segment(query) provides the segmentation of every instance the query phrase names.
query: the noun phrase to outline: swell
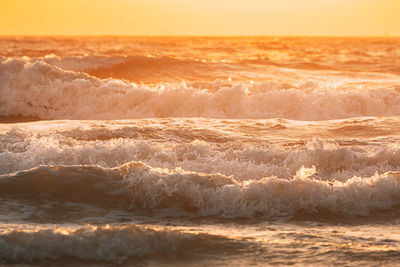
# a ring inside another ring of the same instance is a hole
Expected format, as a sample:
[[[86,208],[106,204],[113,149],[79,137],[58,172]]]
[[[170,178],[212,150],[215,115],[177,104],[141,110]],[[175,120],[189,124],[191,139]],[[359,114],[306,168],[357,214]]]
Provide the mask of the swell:
[[[202,79],[203,80],[214,80],[222,76],[226,78],[226,75],[219,75],[217,69],[228,71],[233,69],[227,65],[214,63],[205,63],[197,60],[181,59],[166,57],[140,56],[88,56],[80,57],[72,56],[60,57],[53,55],[49,55],[43,58],[25,58],[25,61],[31,63],[46,63],[50,65],[58,67],[65,70],[71,70],[77,72],[81,71],[93,76],[100,78],[107,78],[112,77],[115,79],[121,79],[139,83],[143,82],[148,83],[173,82],[189,81]]]
[[[183,84],[160,84],[156,86],[137,85],[125,81],[108,79],[103,80],[81,73],[63,70],[57,67],[41,62],[30,63],[20,59],[11,59],[0,62],[0,117],[24,116],[45,119],[117,119],[161,117],[197,117],[220,118],[282,118],[308,120],[321,120],[342,118],[358,116],[387,116],[400,114],[400,93],[397,86],[367,88],[363,89],[340,90],[333,88],[326,88],[322,90],[315,84],[309,83],[300,87],[293,87],[282,89],[270,83],[247,86],[239,84],[226,85],[222,84],[213,90],[209,90]]]
[[[88,167],[82,166],[41,166],[31,170],[0,176],[0,192],[3,199],[23,201],[30,203],[46,203],[50,200],[94,205],[108,209],[123,209],[139,212],[152,212],[157,213],[165,211],[171,216],[177,215],[183,212],[188,215],[236,218],[246,217],[253,218],[289,218],[300,214],[308,214],[317,219],[321,214],[333,214],[340,217],[355,216],[372,216],[383,212],[388,217],[397,216],[397,208],[400,204],[400,172],[390,172],[370,177],[354,177],[344,182],[338,181],[324,181],[313,178],[316,168],[302,168],[290,179],[271,177],[240,182],[230,177],[219,174],[209,174],[152,168],[140,162],[131,162],[115,168]]]
[[[62,57],[50,54],[43,57],[22,57],[22,59],[30,63],[43,62],[66,70],[79,71],[85,72],[93,76],[100,78],[109,78],[122,79],[134,82],[156,83],[167,82],[196,81],[201,80],[206,81],[222,79],[229,77],[254,79],[257,76],[251,75],[251,71],[258,72],[263,71],[263,67],[270,67],[287,68],[297,70],[309,70],[350,72],[367,73],[367,72],[389,74],[400,74],[400,68],[395,64],[388,64],[384,59],[382,63],[378,57],[374,65],[365,60],[357,59],[335,62],[332,58],[326,59],[320,58],[309,61],[304,61],[304,58],[295,58],[283,60],[276,60],[266,57],[254,59],[246,59],[226,62],[226,60],[203,60],[187,58],[177,58],[166,56],[162,56],[156,57],[152,55],[130,55],[72,56],[66,56]],[[0,57],[0,62],[7,59]]]
[[[233,68],[219,64],[213,63],[205,63],[197,61],[185,59],[178,59],[167,57],[156,58],[144,56],[131,56],[124,58],[123,63],[110,66],[110,65],[94,68],[84,71],[89,74],[101,78],[107,78],[112,77],[116,79],[125,79],[138,83],[143,82],[147,83],[174,82],[205,80],[214,80],[220,78],[226,78],[227,74],[221,74],[220,72],[233,70]]]
[[[276,61],[266,58],[247,60],[243,60],[242,64],[254,64],[264,66],[274,66],[284,68],[288,68],[302,70],[329,70],[345,72],[351,72],[362,73],[369,72],[391,74],[400,75],[400,69],[397,64],[388,64],[388,59],[374,58],[361,58],[351,57],[346,60],[335,60],[334,57],[336,55],[329,55],[332,57],[326,59],[322,58],[305,60],[302,58],[294,58],[291,60],[278,60]],[[376,60],[376,62],[372,63],[373,60]]]
[[[249,65],[276,66],[298,69],[327,70],[332,69],[340,71],[394,73],[399,74],[398,50],[399,38],[291,38],[279,37],[219,38],[179,37],[165,38],[121,37],[61,38],[38,38],[34,37],[24,38],[0,38],[0,55],[11,57],[16,56],[43,57],[49,63],[59,64],[68,68],[95,69],[99,62],[115,75],[118,71],[112,71],[113,65],[111,61],[109,66],[103,61],[106,57],[113,58],[127,58],[139,56],[138,61],[148,56],[160,59],[144,66],[152,68],[159,64],[164,72],[169,68],[174,69],[189,62],[195,63],[205,59],[209,63],[214,61],[221,62],[226,61],[236,66],[239,65],[249,67]],[[117,66],[117,70],[142,66],[133,62]],[[180,59],[170,64],[164,64],[171,58]],[[128,75],[124,78],[133,77],[129,72],[122,71]],[[92,62],[93,68],[83,62]],[[196,68],[195,64],[188,64],[187,66]],[[151,62],[152,58],[146,61]]]
[[[202,254],[215,255],[219,253],[234,255],[245,248],[247,244],[235,240],[215,235],[187,233],[164,227],[160,229],[132,224],[125,226],[98,226],[88,225],[75,228],[69,228],[55,227],[33,230],[12,229],[0,234],[0,263],[11,264],[23,263],[28,264],[44,263],[53,264],[59,263],[68,264],[102,262],[113,264],[120,264],[128,262],[135,263],[145,260],[179,260],[187,258],[194,259],[201,259]]]

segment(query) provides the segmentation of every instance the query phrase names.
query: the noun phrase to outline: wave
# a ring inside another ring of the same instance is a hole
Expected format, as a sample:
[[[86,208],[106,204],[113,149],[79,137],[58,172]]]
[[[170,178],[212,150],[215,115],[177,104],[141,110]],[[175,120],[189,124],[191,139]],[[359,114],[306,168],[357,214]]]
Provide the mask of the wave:
[[[281,69],[310,70],[346,72],[356,72],[361,77],[369,73],[379,77],[390,74],[400,74],[400,69],[397,65],[379,64],[372,64],[368,61],[355,60],[349,61],[332,62],[332,60],[323,61],[319,60],[312,62],[304,62],[304,58],[299,59],[273,60],[269,58],[247,59],[229,63],[224,60],[203,60],[184,58],[180,59],[166,56],[160,57],[138,55],[88,56],[67,56],[61,57],[52,54],[37,58],[22,57],[31,63],[38,62],[42,62],[59,67],[66,70],[83,71],[99,78],[107,78],[112,77],[118,79],[125,79],[136,82],[146,82],[146,83],[190,81],[206,80],[215,79],[228,76],[220,73],[225,72],[232,76],[240,78],[245,77],[247,71],[247,78],[251,80],[256,76],[250,74],[251,71],[262,72],[264,66],[268,69],[269,67]],[[378,75],[379,71],[382,75]]]
[[[112,77],[115,79],[122,79],[137,82],[153,83],[168,82],[176,82],[196,80],[207,80],[218,78],[215,64],[206,64],[201,62],[185,59],[178,59],[167,57],[156,58],[147,56],[137,56],[121,57],[113,56],[115,57],[93,58],[94,64],[87,64],[87,59],[77,61],[76,58],[71,58],[71,63],[67,62],[62,58],[56,66],[66,69],[82,71],[99,78],[107,78]],[[220,63],[217,68],[223,67]],[[46,61],[48,63],[53,64],[55,63]],[[85,67],[83,70],[81,64]],[[225,68],[226,71],[231,68]]]
[[[324,61],[322,58],[305,61],[304,58],[292,58],[292,60],[272,60],[268,58],[262,58],[245,60],[241,63],[256,64],[268,66],[274,66],[283,68],[287,68],[301,70],[326,70],[336,71],[359,72],[356,74],[361,75],[366,72],[373,73],[379,73],[400,75],[400,68],[395,64],[392,65],[385,62],[376,62],[372,65],[370,60],[355,58],[352,57],[346,60],[336,60],[332,57],[333,58],[326,58]],[[336,55],[329,55],[332,56],[338,56]]]
[[[28,169],[41,165],[99,165],[103,167],[116,167],[131,161],[141,161],[153,167],[174,169],[179,168],[184,170],[205,173],[220,173],[234,178],[239,181],[273,176],[290,179],[301,166],[316,167],[318,171],[316,178],[324,180],[339,180],[344,181],[354,176],[369,177],[377,172],[381,174],[390,171],[400,171],[400,150],[398,137],[399,117],[386,118],[353,119],[344,121],[307,124],[300,126],[289,121],[275,120],[255,121],[251,120],[229,121],[202,119],[178,119],[119,121],[58,121],[40,122],[18,125],[5,125],[0,130],[0,175]],[[312,138],[317,134],[332,139]]]
[[[120,56],[116,55],[112,56],[68,56],[62,57],[51,54],[44,57],[33,57],[35,58],[23,57],[18,59],[30,64],[39,63],[43,63],[58,67],[64,70],[69,70],[77,72],[84,72],[98,78],[110,78],[127,80],[140,83],[143,82],[148,83],[173,82],[192,81],[216,79],[221,76],[217,73],[223,70],[231,72],[233,68],[229,67],[225,64],[219,64],[216,62],[205,63],[197,60],[181,59],[167,57],[139,56]],[[0,57],[0,62],[8,59]]]
[[[86,38],[22,38],[0,38],[0,48],[2,55],[10,57],[17,56],[44,57],[48,63],[60,64],[65,68],[80,66],[86,69],[86,65],[91,69],[90,65],[84,64],[86,60],[92,62],[94,67],[99,62],[110,70],[109,74],[118,75],[118,71],[122,71],[127,79],[140,77],[124,71],[128,68],[160,69],[164,74],[173,73],[184,75],[185,71],[174,72],[185,65],[187,69],[202,70],[203,63],[196,66],[196,62],[207,61],[207,63],[222,62],[217,66],[230,65],[235,68],[239,66],[249,69],[250,66],[276,66],[295,69],[328,70],[359,72],[375,72],[400,74],[397,51],[398,39],[394,38],[368,38],[364,39],[350,38],[259,38],[176,38],[147,38],[140,37],[128,38],[112,37],[100,38],[96,37]],[[112,70],[114,64],[104,64],[103,58],[134,58],[138,55],[137,62],[123,63]],[[147,61],[145,57],[153,57]],[[96,58],[100,60],[92,60]]]
[[[125,226],[99,226],[87,225],[76,228],[56,227],[34,230],[10,230],[0,234],[0,263],[12,264],[21,263],[54,263],[58,262],[70,264],[80,262],[106,262],[116,264],[132,261],[151,259],[181,259],[187,257],[194,258],[201,257],[201,253],[216,254],[222,252],[233,255],[245,246],[239,242],[223,237],[205,234],[195,234],[182,232],[165,227],[160,229],[132,224]]]
[[[255,218],[291,217],[301,214],[309,214],[317,217],[321,214],[335,214],[339,216],[372,216],[376,213],[388,211],[387,216],[400,205],[400,172],[390,172],[370,177],[354,177],[344,182],[338,181],[324,181],[314,178],[316,168],[302,168],[290,179],[271,177],[240,182],[231,177],[220,174],[209,174],[152,168],[140,162],[131,162],[115,168],[88,167],[82,166],[42,166],[26,171],[0,176],[0,191],[2,198],[36,202],[54,200],[87,204],[113,209],[128,209],[134,211],[162,212],[168,210],[169,216],[173,216],[174,211],[194,216],[210,216],[234,218],[248,217]]]
[[[43,62],[66,70],[79,71],[83,71],[85,72],[103,68],[111,68],[118,65],[122,64],[126,61],[126,57],[120,56],[114,56],[110,57],[102,56],[95,56],[75,57],[71,56],[61,57],[54,55],[48,55],[43,58],[35,58],[29,59],[28,63]]]
[[[10,59],[0,63],[0,117],[19,116],[33,117],[41,119],[117,119],[161,117],[197,117],[220,118],[272,118],[277,117],[301,120],[318,120],[333,119],[360,116],[387,116],[400,114],[400,93],[397,87],[393,87],[346,90],[346,91],[329,88],[322,89],[316,84],[310,83],[297,87],[282,89],[272,83],[264,83],[247,86],[239,84],[227,86],[223,84],[214,90],[201,89],[183,84],[162,84],[155,86],[137,85],[125,81],[109,79],[103,80],[81,73],[63,70],[57,67],[41,62],[30,63],[19,59]]]

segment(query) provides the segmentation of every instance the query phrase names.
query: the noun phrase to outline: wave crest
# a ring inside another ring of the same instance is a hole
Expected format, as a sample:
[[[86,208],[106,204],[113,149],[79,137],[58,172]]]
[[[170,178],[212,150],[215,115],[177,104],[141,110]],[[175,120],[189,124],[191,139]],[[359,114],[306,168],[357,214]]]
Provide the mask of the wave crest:
[[[239,85],[222,85],[216,90],[211,91],[188,86],[184,84],[164,84],[154,87],[133,84],[123,81],[109,79],[103,80],[81,73],[63,70],[57,67],[41,62],[30,63],[19,59],[11,59],[0,63],[0,80],[1,84],[0,93],[0,116],[6,117],[19,115],[44,119],[115,119],[161,117],[199,117],[222,118],[266,118],[279,117],[292,119],[313,120],[319,120],[361,116],[400,115],[400,94],[398,88],[377,88],[358,90],[342,91],[330,88],[323,90],[314,84],[307,84],[299,88],[278,89],[274,84],[256,84],[251,86]]]
[[[389,210],[400,205],[400,172],[391,172],[366,178],[354,177],[344,182],[338,181],[325,181],[314,179],[315,169],[301,168],[291,180],[272,177],[240,182],[230,177],[219,174],[209,174],[152,168],[140,162],[131,162],[115,168],[109,169],[97,167],[69,166],[40,167],[31,170],[2,176],[0,180],[1,185],[0,190],[3,197],[38,201],[52,199],[98,205],[103,207],[142,210],[149,210],[153,212],[165,210],[181,210],[196,216],[211,216],[235,218],[240,217],[291,217],[299,213],[316,214],[323,212],[345,216],[359,215],[364,216],[371,215],[375,212]]]
[[[393,117],[385,120],[377,118],[363,119],[360,123],[353,119],[334,123],[328,122],[314,123],[297,126],[288,121],[278,120],[254,121],[250,120],[230,121],[203,119],[181,119],[118,121],[57,121],[23,124],[16,127],[12,125],[3,125],[0,136],[0,175],[28,169],[41,165],[99,165],[103,167],[116,167],[131,161],[141,161],[153,167],[163,167],[171,169],[180,168],[184,170],[206,173],[220,173],[228,176],[232,175],[238,181],[257,179],[268,176],[290,179],[302,165],[308,167],[315,166],[318,170],[318,178],[324,180],[345,180],[354,176],[369,177],[377,172],[381,174],[390,171],[400,171],[400,149],[397,138],[400,118]],[[330,139],[312,138],[317,133]]]

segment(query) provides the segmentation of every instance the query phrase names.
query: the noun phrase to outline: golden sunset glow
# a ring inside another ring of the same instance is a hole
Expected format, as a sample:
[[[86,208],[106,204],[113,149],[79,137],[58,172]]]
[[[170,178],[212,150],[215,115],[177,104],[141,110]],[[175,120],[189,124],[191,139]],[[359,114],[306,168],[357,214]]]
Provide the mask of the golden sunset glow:
[[[379,35],[400,36],[400,1],[396,0],[248,0],[205,0],[201,1],[187,0],[76,0],[0,0],[0,35],[7,35],[323,35],[362,36]]]
[[[400,266],[400,0],[0,0],[0,265],[121,266],[337,266]]]

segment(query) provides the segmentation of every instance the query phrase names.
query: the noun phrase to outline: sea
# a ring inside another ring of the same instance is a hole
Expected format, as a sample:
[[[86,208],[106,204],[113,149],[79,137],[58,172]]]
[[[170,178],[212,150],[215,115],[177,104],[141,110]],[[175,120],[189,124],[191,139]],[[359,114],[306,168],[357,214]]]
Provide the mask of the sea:
[[[400,38],[376,37],[125,37],[114,36],[94,37],[10,37],[0,37],[0,265],[79,266],[346,266],[400,266]]]

